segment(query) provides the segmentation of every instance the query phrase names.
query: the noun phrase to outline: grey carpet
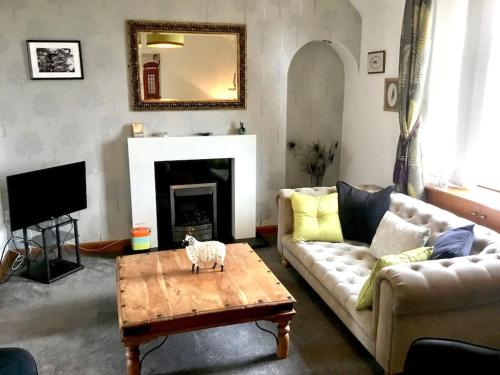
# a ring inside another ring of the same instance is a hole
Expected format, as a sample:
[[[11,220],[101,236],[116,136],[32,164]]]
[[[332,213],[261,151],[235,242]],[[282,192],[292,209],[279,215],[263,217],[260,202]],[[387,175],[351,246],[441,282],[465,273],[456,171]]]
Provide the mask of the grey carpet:
[[[292,321],[290,355],[286,360],[275,359],[275,342],[272,336],[260,330],[252,323],[224,327],[170,336],[164,346],[149,355],[144,362],[142,374],[188,374],[192,373],[245,374],[384,374],[383,370],[321,299],[308,285],[293,268],[284,268],[281,264],[276,248],[271,247],[256,250],[261,257],[297,300],[296,315]],[[0,286],[0,347],[15,346],[25,348],[33,354],[38,365],[40,374],[125,374],[125,355],[118,331],[115,296],[115,259],[95,256],[82,256],[85,269],[49,285],[41,284],[18,277],[13,277],[5,284]],[[161,341],[157,340],[141,347],[141,355]],[[275,325],[262,321],[262,326],[275,331]]]

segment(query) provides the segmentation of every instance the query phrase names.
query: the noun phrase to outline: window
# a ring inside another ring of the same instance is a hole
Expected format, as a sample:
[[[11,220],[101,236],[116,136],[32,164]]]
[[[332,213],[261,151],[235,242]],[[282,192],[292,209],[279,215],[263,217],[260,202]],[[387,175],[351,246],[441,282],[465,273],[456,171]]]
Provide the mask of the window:
[[[500,190],[500,142],[500,116],[497,110],[500,106],[500,0],[441,0],[437,3],[435,31],[429,76],[427,103],[425,114],[425,126],[422,131],[423,159],[427,183],[445,180],[462,185],[479,185]]]
[[[486,76],[486,80],[484,88],[484,96],[482,108],[480,126],[481,126],[480,133],[478,138],[477,163],[479,167],[476,179],[478,184],[490,188],[500,191],[500,101],[500,2],[496,1],[493,14],[492,31],[489,58],[487,63]]]

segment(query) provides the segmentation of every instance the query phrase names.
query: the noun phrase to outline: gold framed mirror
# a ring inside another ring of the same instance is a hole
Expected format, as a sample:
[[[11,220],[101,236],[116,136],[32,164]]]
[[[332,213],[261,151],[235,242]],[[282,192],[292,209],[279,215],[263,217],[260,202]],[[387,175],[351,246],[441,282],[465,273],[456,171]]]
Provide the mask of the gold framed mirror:
[[[132,109],[139,111],[174,110],[241,109],[246,109],[246,26],[241,24],[191,23],[175,22],[164,22],[127,20],[130,64],[129,71]]]

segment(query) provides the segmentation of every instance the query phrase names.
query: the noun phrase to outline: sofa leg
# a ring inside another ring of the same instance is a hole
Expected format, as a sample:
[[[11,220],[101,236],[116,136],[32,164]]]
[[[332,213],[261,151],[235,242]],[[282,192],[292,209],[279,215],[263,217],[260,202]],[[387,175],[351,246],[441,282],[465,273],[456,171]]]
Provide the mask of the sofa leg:
[[[281,262],[283,266],[287,268],[290,267],[290,263],[289,262],[286,258],[282,256],[281,258]]]

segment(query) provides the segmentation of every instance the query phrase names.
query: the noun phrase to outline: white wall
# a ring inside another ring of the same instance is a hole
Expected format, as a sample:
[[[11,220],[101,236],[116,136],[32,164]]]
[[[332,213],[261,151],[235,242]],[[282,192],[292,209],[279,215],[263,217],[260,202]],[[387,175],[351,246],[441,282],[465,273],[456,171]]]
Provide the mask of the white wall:
[[[129,0],[103,0],[69,1],[55,0],[15,1],[0,1],[0,43],[2,47],[2,60],[0,64],[0,157],[0,191],[5,192],[5,175],[81,160],[87,160],[88,209],[82,212],[80,226],[82,241],[92,241],[126,238],[131,221],[129,184],[126,142],[132,122],[144,122],[147,134],[167,130],[172,135],[187,135],[208,130],[220,135],[230,133],[240,121],[244,121],[250,134],[257,134],[257,225],[275,224],[277,215],[275,194],[285,183],[285,148],[287,73],[291,59],[299,48],[313,40],[330,39],[346,68],[346,96],[352,94],[351,87],[360,54],[361,19],[348,0],[151,0],[144,2]],[[131,112],[129,105],[129,96],[125,23],[128,19],[242,23],[247,24],[247,110],[204,111]],[[30,81],[25,41],[29,39],[72,39],[81,41],[85,79],[61,81]],[[345,98],[347,108],[356,107]],[[357,96],[349,96],[354,102]]]
[[[381,186],[391,185],[397,144],[399,133],[398,112],[383,112],[384,88],[384,78],[398,78],[399,50],[402,18],[404,9],[404,1],[392,0],[350,0],[360,13],[362,18],[362,33],[360,67],[355,84],[352,102],[357,104],[352,107],[346,107],[342,137],[341,162],[341,179],[353,184],[377,184]],[[379,50],[386,50],[386,72],[382,74],[367,74],[367,52]]]

